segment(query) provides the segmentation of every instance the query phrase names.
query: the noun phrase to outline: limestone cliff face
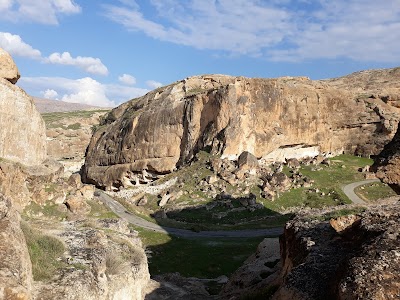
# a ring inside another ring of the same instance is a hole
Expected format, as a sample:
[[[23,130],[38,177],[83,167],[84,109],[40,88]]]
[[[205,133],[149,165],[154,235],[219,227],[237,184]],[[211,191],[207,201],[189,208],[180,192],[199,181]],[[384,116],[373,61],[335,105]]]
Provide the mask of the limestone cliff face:
[[[219,153],[226,157],[237,157],[242,151],[248,151],[260,158],[280,148],[290,148],[294,145],[318,145],[320,152],[340,153],[344,151],[353,153],[370,154],[377,153],[396,131],[399,110],[378,99],[358,97],[353,93],[333,88],[327,83],[312,81],[306,78],[255,79],[217,75],[192,77],[158,89],[142,97],[123,104],[110,112],[94,135],[88,148],[83,176],[86,181],[105,187],[121,185],[135,173],[144,169],[159,173],[169,172],[191,159],[198,149],[211,148],[214,153]]]
[[[31,97],[26,94],[23,90],[13,84],[19,77],[18,71],[12,71],[16,68],[11,58],[7,53],[0,49],[0,122],[0,157],[19,162],[26,165],[39,165],[46,157],[46,143],[45,126],[44,122],[36,108]],[[2,62],[7,61],[7,64]]]

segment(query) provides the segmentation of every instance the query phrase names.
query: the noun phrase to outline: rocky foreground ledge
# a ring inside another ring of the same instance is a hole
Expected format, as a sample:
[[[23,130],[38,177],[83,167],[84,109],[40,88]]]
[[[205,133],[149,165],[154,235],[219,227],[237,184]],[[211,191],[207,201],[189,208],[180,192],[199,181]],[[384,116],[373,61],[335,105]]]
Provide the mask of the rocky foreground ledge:
[[[253,275],[253,281],[248,280],[248,273],[239,273],[243,267],[235,273],[220,295],[221,299],[241,299],[242,296],[261,297],[276,299],[295,299],[299,300],[322,299],[400,299],[400,273],[398,268],[400,261],[400,203],[397,197],[385,204],[369,206],[364,212],[354,206],[345,206],[338,209],[312,210],[301,213],[286,224],[283,235],[280,239],[281,259],[279,267],[272,265],[267,261],[261,267],[269,266],[271,271]],[[258,253],[257,258],[262,258],[262,253]]]

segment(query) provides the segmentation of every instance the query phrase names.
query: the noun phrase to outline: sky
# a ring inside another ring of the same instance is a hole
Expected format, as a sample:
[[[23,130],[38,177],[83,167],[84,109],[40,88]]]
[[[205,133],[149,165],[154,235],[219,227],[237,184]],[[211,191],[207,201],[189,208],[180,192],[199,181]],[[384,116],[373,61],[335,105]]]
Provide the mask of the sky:
[[[282,76],[307,76],[313,79],[332,78],[367,69],[400,67],[400,0],[242,0],[39,0],[0,0],[0,46],[11,54],[19,69],[21,77],[17,84],[32,96],[99,106],[112,107],[142,95],[155,88],[195,75],[216,73],[238,76],[270,78]]]

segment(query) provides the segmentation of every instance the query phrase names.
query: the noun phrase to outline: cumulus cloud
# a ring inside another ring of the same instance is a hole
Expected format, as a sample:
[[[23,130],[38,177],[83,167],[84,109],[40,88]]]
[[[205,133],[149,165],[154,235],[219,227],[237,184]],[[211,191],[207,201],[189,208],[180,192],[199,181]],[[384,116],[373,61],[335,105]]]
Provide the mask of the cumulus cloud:
[[[58,95],[57,91],[56,91],[52,89],[46,89],[46,90],[41,92],[42,96],[47,99],[53,99],[58,100]]]
[[[99,75],[108,75],[108,69],[102,62],[99,58],[88,57],[78,56],[73,58],[69,52],[63,52],[62,54],[57,52],[53,53],[47,57],[43,57],[40,51],[34,48],[30,45],[24,42],[20,36],[16,35],[6,32],[0,32],[0,47],[2,48],[14,56],[28,57],[29,58],[40,60],[45,63],[52,64],[56,64],[73,66],[78,68],[88,73]]]
[[[0,32],[0,47],[9,52],[12,56],[16,56],[27,57],[35,59],[41,59],[41,52],[23,41],[19,35],[15,35],[7,32]]]
[[[78,79],[72,79],[60,77],[23,77],[18,81],[18,85],[25,89],[30,95],[43,95],[43,91],[53,95],[57,94],[58,99],[69,102],[88,104],[93,106],[112,107],[116,106],[118,104],[143,95],[149,90],[117,84],[103,84],[90,77],[86,77]]]
[[[400,61],[400,0],[377,1],[373,0],[337,0],[333,1],[321,0],[276,0],[270,1],[248,0],[229,0],[211,1],[189,0],[185,1],[173,0],[152,0],[145,11],[139,1],[125,0],[119,5],[104,5],[105,15],[111,20],[122,25],[129,31],[142,32],[155,39],[202,49],[208,49],[226,52],[230,54],[262,57],[275,61],[299,61],[313,59],[321,59],[349,58],[356,61],[395,62]]]
[[[81,12],[81,7],[71,0],[42,0],[38,1],[26,0],[0,0],[0,20],[4,20],[14,22],[31,22],[54,25],[58,24],[58,20],[61,15],[69,15],[76,14]]]
[[[121,82],[127,85],[135,85],[136,83],[136,78],[131,75],[128,74],[124,74],[120,76],[119,75],[118,80]]]
[[[147,86],[148,86],[153,89],[159,88],[159,87],[163,86],[163,84],[159,82],[153,80],[149,80],[147,81],[146,82]]]
[[[74,59],[69,52],[63,52],[62,54],[55,52],[50,55],[49,57],[44,59],[45,62],[52,64],[57,64],[74,66],[79,68],[87,72],[92,74],[103,75],[107,75],[108,71],[107,67],[103,64],[99,58],[87,57],[78,56]]]

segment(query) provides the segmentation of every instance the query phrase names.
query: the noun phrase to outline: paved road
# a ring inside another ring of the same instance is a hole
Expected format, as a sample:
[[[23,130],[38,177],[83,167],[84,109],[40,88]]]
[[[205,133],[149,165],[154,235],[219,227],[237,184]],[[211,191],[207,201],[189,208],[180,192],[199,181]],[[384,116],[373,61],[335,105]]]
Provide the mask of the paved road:
[[[236,231],[201,231],[197,232],[189,230],[167,227],[156,224],[145,220],[135,215],[130,213],[118,202],[111,197],[100,190],[96,190],[102,202],[108,206],[113,212],[123,219],[134,225],[150,230],[163,233],[170,234],[177,236],[196,238],[202,237],[215,238],[243,238],[263,236],[278,236],[284,232],[282,227],[263,229],[235,230]]]
[[[367,204],[367,203],[355,194],[354,189],[358,187],[359,186],[364,185],[370,183],[376,182],[380,182],[380,180],[378,179],[368,179],[370,180],[366,180],[352,183],[347,185],[341,188],[346,195],[353,203],[358,204]]]

